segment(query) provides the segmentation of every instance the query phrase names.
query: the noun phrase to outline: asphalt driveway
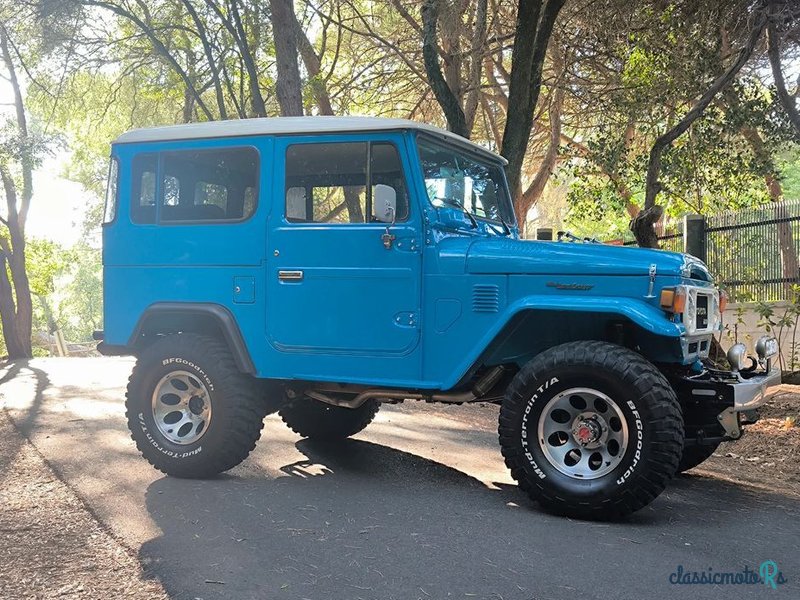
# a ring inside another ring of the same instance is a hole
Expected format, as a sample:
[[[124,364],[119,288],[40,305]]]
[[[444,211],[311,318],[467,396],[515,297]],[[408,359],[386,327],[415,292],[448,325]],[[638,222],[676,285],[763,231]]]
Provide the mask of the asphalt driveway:
[[[139,457],[124,423],[123,394],[132,362],[125,359],[94,358],[90,359],[40,359],[6,366],[0,373],[0,401],[17,426],[110,533],[137,553],[147,575],[160,581],[172,598],[356,599],[477,598],[515,599],[584,598],[610,599],[800,597],[800,499],[705,476],[680,476],[655,503],[621,523],[598,523],[570,520],[545,514],[512,484],[497,447],[494,406],[433,407],[420,403],[383,407],[374,424],[353,440],[328,446],[299,439],[274,416],[268,417],[259,447],[244,464],[218,479],[203,481],[178,480],[161,476]],[[684,570],[724,572],[758,568],[766,560],[775,561],[788,581],[774,590],[761,585],[672,585],[668,578],[680,565]]]

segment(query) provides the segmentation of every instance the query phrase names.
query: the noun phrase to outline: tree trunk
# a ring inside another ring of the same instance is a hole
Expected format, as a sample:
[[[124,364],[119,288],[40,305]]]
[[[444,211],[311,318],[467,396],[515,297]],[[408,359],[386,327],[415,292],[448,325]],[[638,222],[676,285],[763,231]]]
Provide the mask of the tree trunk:
[[[247,73],[247,81],[250,92],[251,116],[260,117],[266,117],[267,115],[265,103],[260,88],[256,62],[243,25],[236,0],[231,0],[228,5],[229,15],[225,14],[217,3],[211,0],[205,0],[206,5],[212,9],[236,43],[239,50],[241,65]],[[239,84],[243,96],[244,79],[240,78]],[[244,98],[241,99],[239,112],[242,117]],[[227,72],[223,68],[223,74]]]
[[[308,75],[311,89],[321,115],[330,116],[335,115],[327,88],[326,83],[321,77],[321,59],[311,42],[302,28],[294,13],[291,13],[292,26],[295,33],[297,45]]]
[[[788,92],[785,83],[781,66],[780,49],[780,41],[778,32],[775,23],[771,22],[768,26],[768,53],[776,88],[777,96],[797,134],[800,135],[800,113],[797,108],[795,100]]]
[[[344,192],[345,202],[348,212],[349,219],[351,223],[365,223],[365,217],[360,200],[360,192],[364,189],[352,186],[346,186],[343,188]]]
[[[475,19],[476,25],[470,56],[470,67],[464,111],[467,129],[471,131],[475,120],[481,92],[481,77],[483,69],[483,53],[486,42],[487,30],[487,14],[488,0],[478,0]]]
[[[276,93],[282,116],[303,116],[302,88],[297,60],[298,50],[296,40],[295,28],[292,23],[296,18],[294,14],[293,0],[270,0],[272,16],[272,25],[275,47],[277,77],[276,84]]]
[[[467,138],[471,135],[467,127],[466,117],[457,94],[448,84],[443,74],[439,61],[437,38],[437,32],[439,17],[439,0],[424,0],[421,12],[423,28],[422,52],[427,79],[436,99],[443,111],[450,131]]]
[[[210,70],[215,92],[215,97],[217,102],[219,114],[221,120],[226,120],[228,117],[220,75],[220,69],[215,59],[211,42],[209,41],[207,29],[194,6],[192,0],[182,0],[182,3],[189,14],[194,24],[199,38],[203,47],[207,63]]]
[[[237,0],[231,0],[229,7],[235,29],[237,34],[234,38],[239,40],[239,45],[243,63],[247,72],[251,99],[251,108],[255,117],[267,117],[266,106],[261,92],[258,69],[256,63],[256,59],[253,53],[239,12]],[[292,0],[286,0],[288,3]]]
[[[558,161],[562,130],[562,112],[565,95],[565,90],[559,76],[563,75],[564,63],[557,49],[553,54],[553,67],[558,74],[559,80],[555,83],[556,87],[553,93],[549,108],[549,122],[550,132],[548,146],[544,156],[534,177],[527,189],[515,199],[514,206],[519,226],[523,230],[527,220],[527,214],[540,198],[556,166]]]
[[[547,49],[556,18],[564,4],[565,0],[519,0],[512,56],[512,64],[509,85],[508,108],[501,153],[508,161],[506,171],[512,195],[515,199],[521,194],[521,174],[529,139],[533,124],[533,118],[541,87],[542,72]]]
[[[0,315],[9,358],[14,359],[31,357],[32,303],[29,283],[26,270],[25,247],[25,226],[33,191],[32,182],[33,160],[28,145],[28,130],[22,95],[13,59],[9,48],[8,33],[4,26],[0,24],[0,52],[13,93],[16,118],[16,132],[21,142],[17,158],[22,175],[21,202],[17,192],[17,187],[8,166],[9,157],[0,160],[0,176],[5,194],[7,213],[2,222],[8,230],[8,237],[0,234],[0,311]]]

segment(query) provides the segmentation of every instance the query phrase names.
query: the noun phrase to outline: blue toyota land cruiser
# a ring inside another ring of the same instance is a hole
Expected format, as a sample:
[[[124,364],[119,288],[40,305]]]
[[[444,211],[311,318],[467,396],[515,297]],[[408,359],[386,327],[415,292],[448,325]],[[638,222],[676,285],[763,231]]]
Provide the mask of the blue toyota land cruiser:
[[[411,121],[369,118],[306,117],[215,122],[137,130],[122,135],[113,144],[104,229],[105,327],[99,349],[103,354],[137,356],[127,393],[127,418],[140,453],[157,469],[177,477],[207,477],[232,468],[246,458],[259,438],[264,415],[277,410],[288,426],[302,436],[332,439],[353,435],[368,426],[383,403],[414,399],[444,403],[489,402],[499,404],[499,440],[505,462],[523,490],[548,509],[579,517],[614,518],[651,503],[674,474],[705,461],[720,442],[742,436],[742,424],[753,420],[768,388],[781,380],[771,358],[778,350],[774,338],[759,339],[752,360],[740,344],[729,350],[730,372],[704,366],[725,302],[702,262],[684,254],[583,243],[538,242],[519,239],[502,158],[456,135]]]

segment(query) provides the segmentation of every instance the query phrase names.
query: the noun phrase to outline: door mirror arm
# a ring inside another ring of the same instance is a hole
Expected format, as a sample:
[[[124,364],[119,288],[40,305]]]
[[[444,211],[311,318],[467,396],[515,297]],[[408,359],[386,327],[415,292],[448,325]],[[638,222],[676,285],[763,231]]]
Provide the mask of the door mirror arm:
[[[390,232],[390,227],[394,226],[396,221],[396,213],[395,208],[391,206],[387,206],[385,210],[391,214],[390,222],[386,224],[385,233],[381,237],[385,249],[389,250],[392,248],[393,242],[397,237]]]

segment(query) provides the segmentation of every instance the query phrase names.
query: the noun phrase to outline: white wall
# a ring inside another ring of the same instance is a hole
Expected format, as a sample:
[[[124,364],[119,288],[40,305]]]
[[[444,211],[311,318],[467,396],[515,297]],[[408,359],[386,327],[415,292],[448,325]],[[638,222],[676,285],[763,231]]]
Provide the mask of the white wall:
[[[726,309],[723,316],[723,328],[721,343],[726,350],[736,341],[733,336],[734,330],[738,335],[738,341],[747,345],[749,353],[755,354],[753,346],[756,340],[761,336],[767,334],[777,337],[778,331],[766,332],[765,327],[758,327],[760,317],[755,311],[756,303],[732,303]],[[782,334],[781,347],[784,358],[788,361],[791,354],[792,335],[791,328],[786,328]],[[785,302],[777,302],[772,304],[775,313],[772,318],[773,321],[780,320],[789,304]],[[800,347],[800,327],[798,325],[796,341]],[[742,316],[736,313],[740,307],[743,311]]]

